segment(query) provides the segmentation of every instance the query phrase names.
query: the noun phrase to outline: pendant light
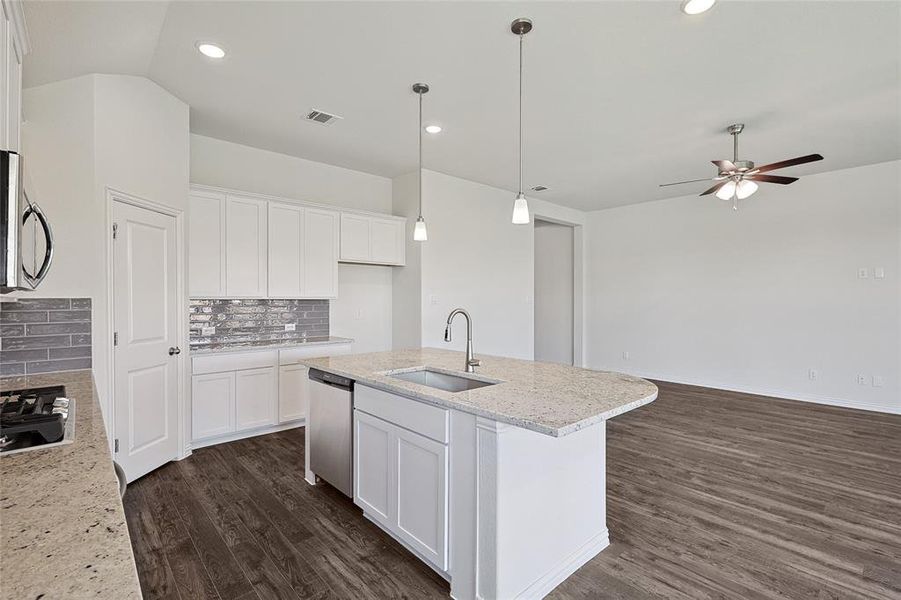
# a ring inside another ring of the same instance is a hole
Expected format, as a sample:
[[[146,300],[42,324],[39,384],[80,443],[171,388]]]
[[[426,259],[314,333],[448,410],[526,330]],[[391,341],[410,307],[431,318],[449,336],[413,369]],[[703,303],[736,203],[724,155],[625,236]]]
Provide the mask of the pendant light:
[[[511,31],[519,37],[519,186],[519,190],[514,202],[512,217],[512,224],[527,224],[531,221],[526,198],[523,192],[523,154],[522,150],[523,144],[522,110],[523,52],[523,37],[532,30],[532,21],[527,18],[518,18],[511,23]]]
[[[426,225],[425,221],[422,215],[422,133],[423,129],[422,122],[422,96],[429,91],[429,85],[422,83],[415,83],[412,87],[413,92],[418,94],[419,98],[419,166],[418,174],[419,194],[419,215],[415,223],[413,237],[414,241],[427,241],[428,237]]]

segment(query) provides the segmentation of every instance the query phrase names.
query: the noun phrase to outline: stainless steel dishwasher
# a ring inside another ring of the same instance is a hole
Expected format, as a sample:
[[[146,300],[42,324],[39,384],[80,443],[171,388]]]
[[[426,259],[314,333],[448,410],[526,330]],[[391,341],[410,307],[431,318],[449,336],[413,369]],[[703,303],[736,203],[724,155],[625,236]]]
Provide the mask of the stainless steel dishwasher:
[[[309,425],[307,433],[310,437],[309,458],[310,470],[318,476],[349,497],[353,496],[352,467],[353,380],[313,368],[309,368],[310,388]]]

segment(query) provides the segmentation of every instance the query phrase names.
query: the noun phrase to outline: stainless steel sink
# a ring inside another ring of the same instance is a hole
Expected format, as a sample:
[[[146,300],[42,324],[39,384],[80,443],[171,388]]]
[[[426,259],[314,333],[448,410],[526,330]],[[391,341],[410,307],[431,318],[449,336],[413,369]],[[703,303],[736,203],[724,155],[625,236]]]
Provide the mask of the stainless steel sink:
[[[475,389],[496,384],[498,382],[487,381],[454,375],[426,368],[419,370],[395,373],[388,373],[389,377],[399,379],[450,392],[457,392]]]

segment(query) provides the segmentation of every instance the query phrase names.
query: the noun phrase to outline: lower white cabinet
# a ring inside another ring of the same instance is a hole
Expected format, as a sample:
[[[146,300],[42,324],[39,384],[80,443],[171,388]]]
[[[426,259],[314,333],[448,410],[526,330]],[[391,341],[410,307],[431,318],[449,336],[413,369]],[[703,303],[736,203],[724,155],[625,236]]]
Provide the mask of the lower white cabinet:
[[[230,372],[194,375],[192,379],[192,439],[196,440],[219,436],[234,431],[235,383],[235,372]]]
[[[235,430],[239,431],[261,427],[275,424],[277,420],[277,375],[276,366],[236,371],[235,376]]]
[[[306,418],[308,403],[307,383],[308,379],[308,368],[300,364],[292,364],[279,367],[279,424]]]
[[[441,571],[447,571],[448,487],[448,447],[444,444],[356,409],[354,415],[354,500],[370,517]]]

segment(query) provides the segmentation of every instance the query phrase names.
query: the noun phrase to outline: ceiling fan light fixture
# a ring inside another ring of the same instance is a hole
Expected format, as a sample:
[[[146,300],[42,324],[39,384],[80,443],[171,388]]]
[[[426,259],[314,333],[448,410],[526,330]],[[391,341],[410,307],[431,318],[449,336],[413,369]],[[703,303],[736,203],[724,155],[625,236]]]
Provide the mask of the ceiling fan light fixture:
[[[722,186],[716,193],[717,198],[724,200],[731,200],[736,193],[737,184],[734,180],[730,180]]]
[[[743,179],[737,183],[735,194],[739,200],[743,200],[753,195],[757,191],[759,186],[756,182],[749,180]]]
[[[714,6],[716,0],[684,0],[681,6],[681,10],[688,15],[696,15],[707,11]]]

